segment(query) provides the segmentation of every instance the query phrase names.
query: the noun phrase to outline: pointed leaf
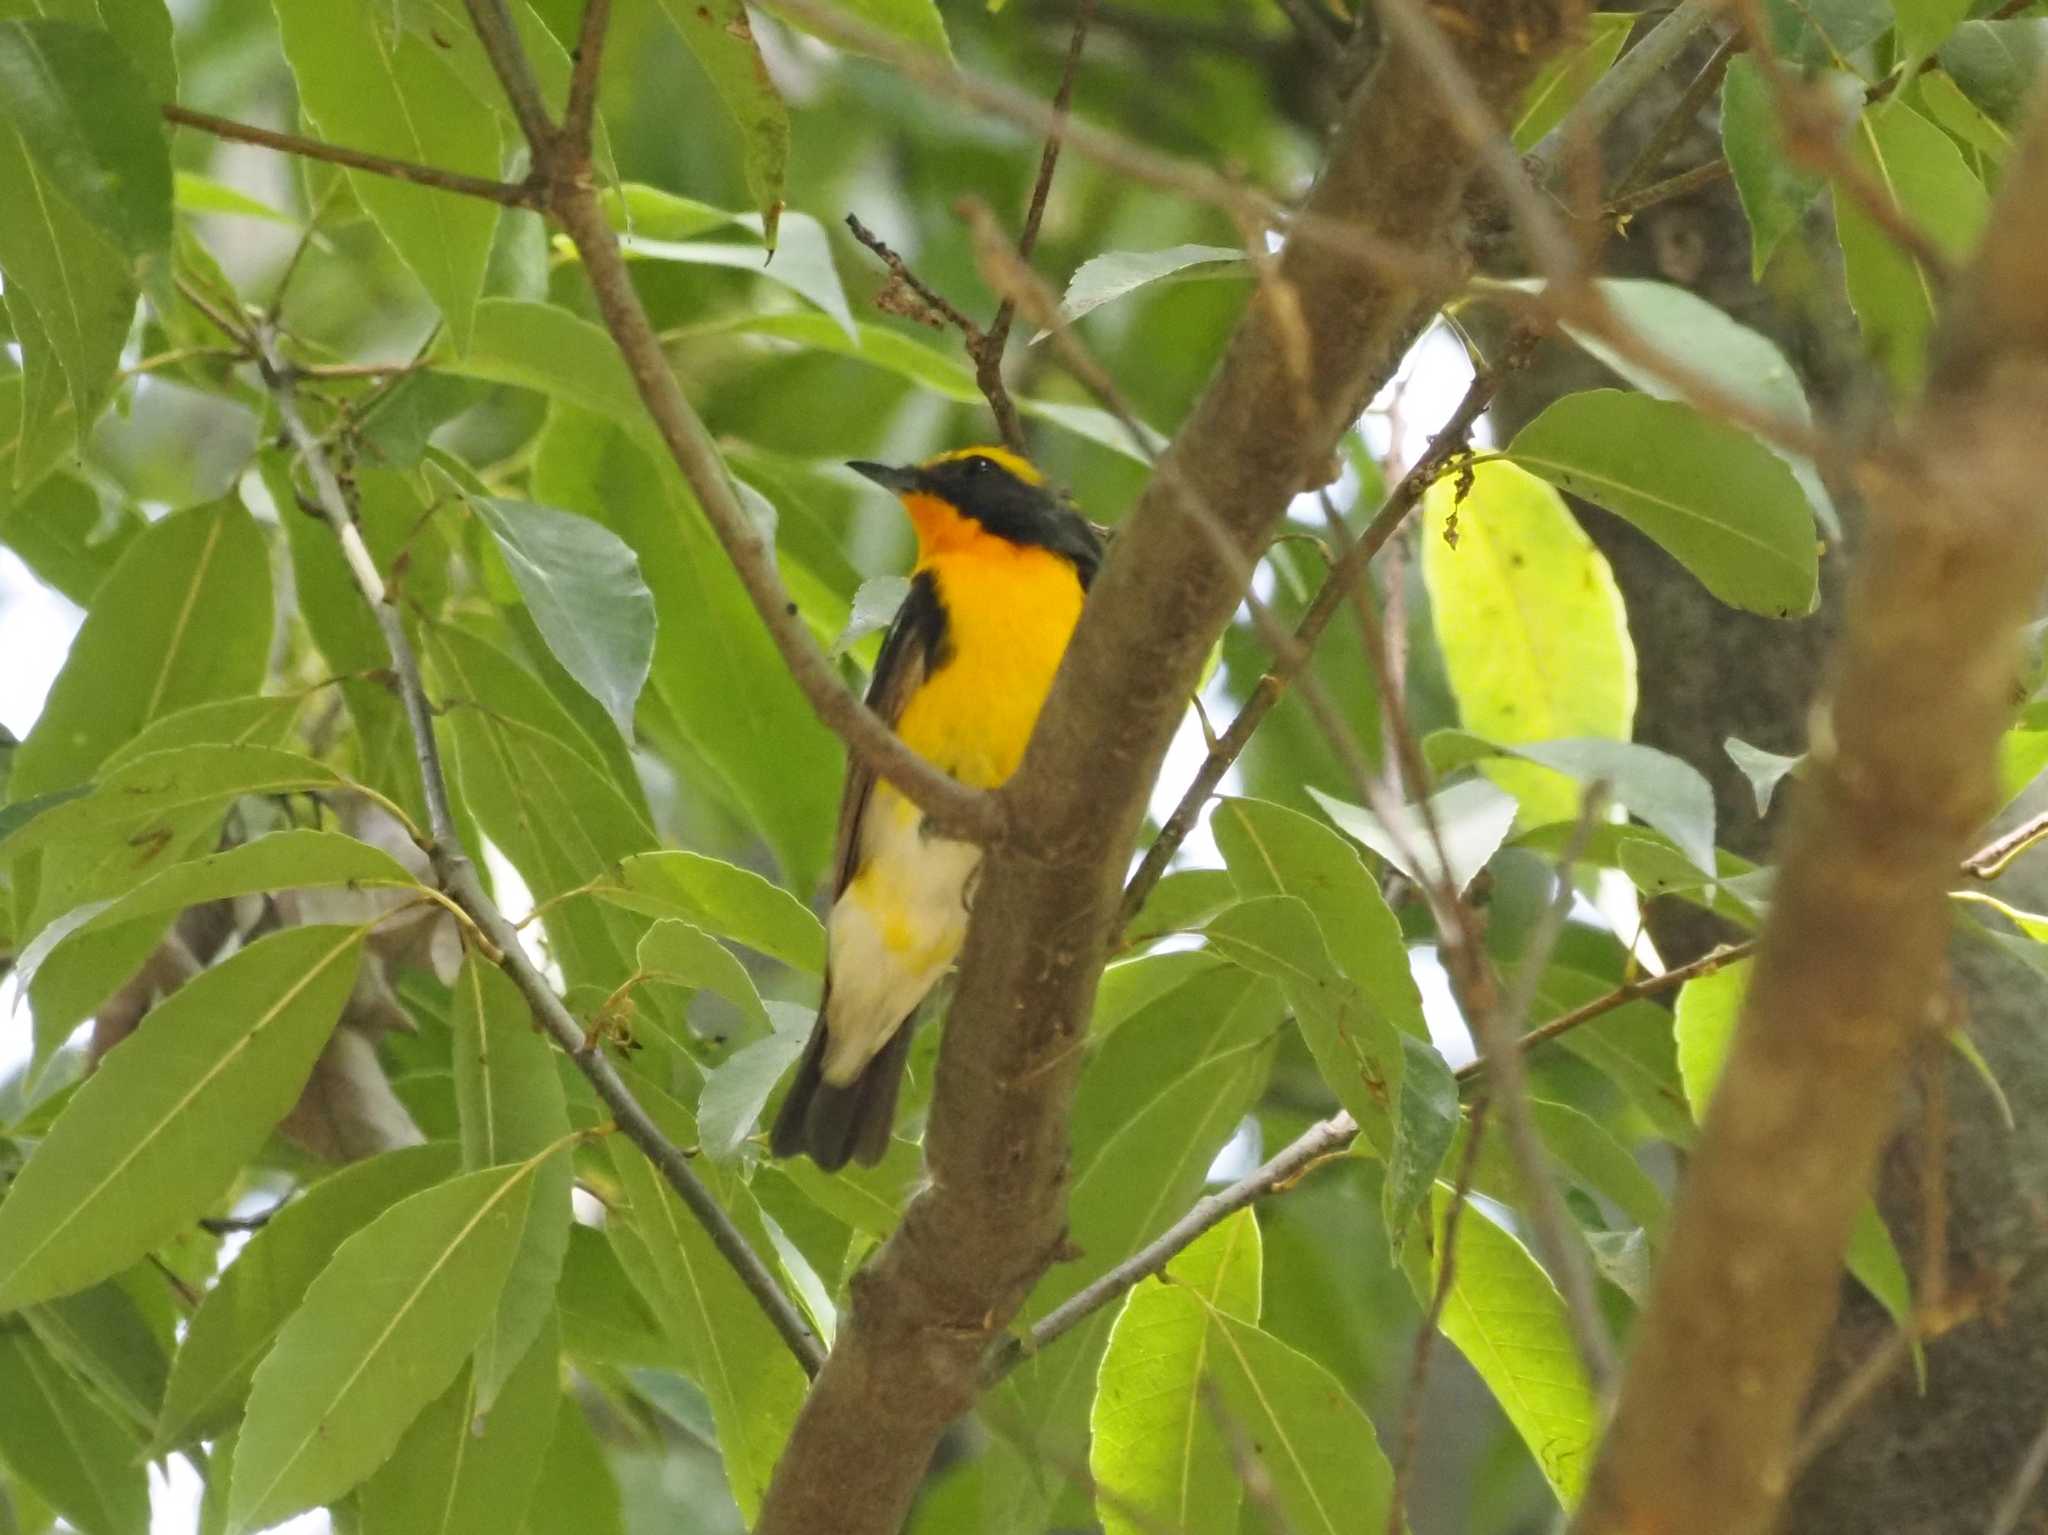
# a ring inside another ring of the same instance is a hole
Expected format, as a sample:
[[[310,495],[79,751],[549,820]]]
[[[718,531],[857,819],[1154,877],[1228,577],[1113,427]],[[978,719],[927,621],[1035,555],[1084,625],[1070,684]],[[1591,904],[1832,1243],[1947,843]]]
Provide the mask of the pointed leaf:
[[[1549,60],[1524,92],[1512,126],[1512,143],[1517,151],[1526,153],[1561,123],[1571,109],[1616,61],[1637,19],[1635,14],[1596,12],[1586,18],[1582,43]]]
[[[1261,1254],[1257,1221],[1248,1207],[1227,1218],[1168,1263],[1167,1283],[1150,1277],[1132,1291],[1116,1319],[1101,1364],[1091,1419],[1090,1469],[1105,1495],[1096,1505],[1106,1535],[1140,1535],[1152,1525],[1137,1523],[1133,1510],[1187,1535],[1235,1535],[1242,1489],[1203,1396],[1218,1315],[1256,1324],[1260,1312]]]
[[[1760,280],[1780,241],[1800,225],[1825,186],[1821,176],[1793,162],[1785,149],[1771,85],[1754,59],[1744,54],[1731,60],[1724,79],[1721,100],[1722,145],[1751,231],[1752,277]],[[1847,84],[1861,85],[1848,76]]]
[[[1217,1312],[1213,1371],[1221,1401],[1249,1442],[1247,1451],[1264,1472],[1274,1500],[1290,1528],[1305,1535],[1333,1535],[1384,1527],[1394,1478],[1369,1418],[1324,1365],[1249,1323]]]
[[[121,1270],[207,1210],[296,1099],[354,983],[362,929],[304,925],[266,937],[201,974],[153,1010],[146,1026],[112,1052],[70,1101],[0,1204],[0,1311],[74,1290]]]
[[[220,1276],[190,1320],[166,1387],[157,1435],[160,1450],[212,1438],[236,1422],[254,1372],[306,1292],[345,1240],[393,1205],[456,1172],[458,1159],[451,1144],[437,1142],[390,1151],[340,1170],[277,1210]]]
[[[1090,258],[1072,275],[1060,306],[1060,317],[1068,323],[1153,283],[1220,277],[1247,277],[1251,275],[1243,249],[1197,244],[1184,244],[1158,250],[1106,252]],[[1051,333],[1043,329],[1032,338],[1034,343]]]
[[[1473,1366],[1523,1440],[1564,1508],[1573,1508],[1588,1471],[1601,1425],[1599,1406],[1580,1367],[1562,1301],[1547,1275],[1516,1238],[1500,1227],[1480,1205],[1468,1204],[1460,1214],[1450,1289],[1442,1315],[1441,1330]],[[1431,1241],[1409,1243],[1405,1266],[1418,1298],[1428,1299],[1438,1280],[1444,1220],[1452,1197],[1448,1186],[1439,1184],[1432,1201]]]
[[[23,1328],[0,1328],[0,1397],[8,1406],[0,1415],[0,1461],[85,1535],[144,1535],[151,1522],[146,1468],[136,1462],[134,1437]]]
[[[519,1528],[542,1473],[547,1450],[564,1397],[560,1380],[560,1342],[551,1320],[537,1334],[504,1384],[496,1405],[486,1412],[477,1398],[473,1370],[463,1370],[453,1385],[417,1417],[391,1456],[362,1489],[358,1501],[363,1535],[501,1535]]]
[[[1475,779],[1451,785],[1431,796],[1427,813],[1417,806],[1403,806],[1400,818],[1389,826],[1370,810],[1338,800],[1310,786],[1308,792],[1338,828],[1374,851],[1412,879],[1436,883],[1448,877],[1454,888],[1462,892],[1505,841],[1516,817],[1516,801],[1511,795],[1487,781]],[[1442,840],[1442,861],[1431,835],[1432,825]]]
[[[539,1158],[465,1175],[403,1200],[347,1240],[311,1288],[255,1375],[233,1469],[229,1524],[236,1533],[256,1530],[343,1494],[384,1461],[416,1414],[448,1385],[485,1332],[518,1249]]]
[[[1427,493],[1423,572],[1446,671],[1465,729],[1510,744],[1588,736],[1628,739],[1636,702],[1636,665],[1621,597],[1607,562],[1548,484],[1509,463],[1494,461],[1475,466],[1469,494],[1460,500],[1457,476],[1436,480]],[[1578,790],[1544,769],[1521,764],[1496,764],[1486,771],[1519,799],[1525,826],[1575,817]]]
[[[763,1035],[775,1032],[754,982],[736,956],[701,929],[680,920],[668,919],[653,924],[638,947],[638,969],[653,978],[692,989],[708,989],[728,1000]]]
[[[491,179],[500,173],[498,130],[491,112],[429,41],[393,23],[391,9],[372,0],[323,0],[318,5],[279,0],[276,7],[284,49],[298,86],[301,109],[319,136],[372,153]],[[355,197],[442,312],[456,351],[467,350],[499,211],[493,204],[386,177],[350,171],[345,173]]]
[[[465,1167],[471,1171],[527,1159],[561,1143],[571,1129],[552,1045],[536,1026],[530,1009],[509,976],[471,952],[455,984],[452,1063]],[[573,1168],[567,1147],[549,1155],[536,1172],[520,1247],[491,1324],[479,1346],[470,1387],[473,1415],[487,1414],[552,1312],[569,1238]]]
[[[701,854],[677,849],[630,856],[619,865],[620,886],[600,888],[601,898],[650,915],[682,919],[812,974],[822,974],[825,942],[824,926],[809,909],[779,886],[748,869]]]
[[[713,1160],[730,1160],[750,1136],[774,1088],[802,1052],[815,1019],[814,1010],[776,1001],[766,1004],[775,1032],[740,1049],[707,1073],[699,1101],[698,1115],[701,1146]]]
[[[764,237],[769,249],[776,245],[776,224],[783,207],[790,143],[790,122],[787,108],[763,60],[743,0],[662,0],[663,10],[708,77],[740,135],[747,184],[766,223]]]
[[[605,707],[625,737],[632,738],[634,708],[651,666],[655,634],[655,606],[632,550],[610,530],[588,519],[529,502],[490,497],[464,496],[495,537],[531,614],[553,653],[569,673]]]
[[[1805,755],[1786,756],[1764,750],[1732,736],[1724,740],[1724,750],[1749,783],[1754,797],[1758,816],[1767,816],[1779,783],[1802,764]]]
[[[248,511],[231,499],[167,516],[135,542],[103,584],[35,726],[17,754],[9,794],[19,800],[90,779],[109,752],[161,716],[210,700],[254,692],[261,684],[272,636],[269,565],[261,535]]]
[[[575,1395],[563,1392],[559,1401],[555,1430],[540,1469],[539,1480],[532,1493],[523,1535],[554,1535],[572,1529],[580,1535],[623,1535],[624,1528],[618,1488],[610,1467]]]
[[[1804,616],[1817,603],[1817,541],[1807,500],[1786,464],[1748,433],[1700,414],[1687,404],[1612,390],[1590,390],[1559,398],[1518,433],[1506,452],[1515,463],[1566,491],[1605,507],[1651,537],[1728,605],[1776,617]]]

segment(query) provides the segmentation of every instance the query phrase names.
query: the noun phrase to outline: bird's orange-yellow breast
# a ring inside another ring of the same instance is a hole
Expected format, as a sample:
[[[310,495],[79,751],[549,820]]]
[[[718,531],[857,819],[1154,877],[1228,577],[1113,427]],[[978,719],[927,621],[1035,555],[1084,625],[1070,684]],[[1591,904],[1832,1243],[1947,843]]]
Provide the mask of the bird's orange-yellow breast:
[[[948,659],[906,704],[896,727],[906,743],[963,782],[982,788],[1002,783],[1016,770],[1080,613],[1084,595],[1074,564],[1051,551],[1009,543],[937,499],[913,494],[904,500],[919,534],[918,570],[933,572],[947,620]]]

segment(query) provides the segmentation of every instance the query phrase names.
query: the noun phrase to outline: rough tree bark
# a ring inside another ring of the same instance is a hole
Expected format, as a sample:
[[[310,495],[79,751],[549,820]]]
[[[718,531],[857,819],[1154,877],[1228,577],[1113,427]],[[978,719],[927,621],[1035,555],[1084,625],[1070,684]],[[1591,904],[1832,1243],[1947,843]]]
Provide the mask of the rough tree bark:
[[[1882,1530],[1907,1535],[1983,1529],[2048,1408],[2048,1058],[2038,1048],[2043,981],[2040,973],[1978,941],[1952,950],[1963,1014],[2013,1106],[2013,1129],[1969,1066],[1947,1056],[1946,1241],[1949,1294],[1964,1296],[1974,1317],[1928,1340],[1925,1389],[1905,1360],[1796,1478],[1781,1525],[1788,1530]],[[1611,563],[1625,596],[1642,679],[1636,738],[1696,765],[1713,783],[1721,845],[1766,860],[1796,784],[1780,792],[1771,817],[1758,815],[1750,785],[1722,748],[1730,735],[1780,753],[1802,752],[1828,646],[1838,629],[1846,551],[1835,547],[1822,564],[1824,603],[1816,615],[1792,624],[1731,612],[1642,534],[1597,508],[1579,504],[1580,517]],[[1608,275],[1659,279],[1686,287],[1778,341],[1823,416],[1845,407],[1860,347],[1821,208],[1812,216],[1811,239],[1782,254],[1763,286],[1751,279],[1749,227],[1732,185],[1725,182],[1643,213],[1604,253]],[[1879,1171],[1878,1200],[1909,1267],[1918,1271],[1925,1246],[1922,1175],[1928,1156],[1915,1095]],[[1491,416],[1502,441],[1564,393],[1614,382],[1587,354],[1560,339],[1506,382]],[[1819,1408],[1896,1333],[1891,1317],[1860,1286],[1844,1281],[1841,1310],[1809,1405]],[[1631,164],[1712,49],[1704,39],[1604,145],[1611,173]],[[1675,898],[1651,907],[1650,928],[1667,963],[1689,961],[1732,933]],[[1652,174],[1673,176],[1719,156],[1718,119],[1710,103]],[[2001,880],[2001,894],[2030,910],[2048,903],[2048,876],[2021,864]],[[1832,486],[1855,547],[1862,517],[1851,485]],[[2044,807],[2029,799],[2010,818]]]
[[[1154,778],[1208,649],[1239,601],[1247,567],[1298,490],[1322,482],[1336,439],[1457,281],[1457,209],[1475,165],[1429,74],[1392,49],[1354,102],[1306,208],[1321,228],[1336,222],[1443,264],[1437,287],[1369,265],[1332,242],[1297,236],[1254,296],[1217,376],[1167,451],[1116,542],[1019,774],[1002,793],[1017,840],[989,854],[939,1061],[926,1153],[931,1179],[892,1238],[860,1274],[834,1352],[806,1402],[767,1496],[756,1535],[887,1535],[899,1528],[942,1430],[973,1403],[982,1357],[1060,1248],[1064,1222],[1067,1114],[1120,877]],[[1582,8],[1562,0],[1458,0],[1433,7],[1493,114],[1505,112]]]
[[[1793,815],[1789,848],[1743,1026],[1679,1207],[1670,1245],[1577,1529],[1734,1535],[1768,1528],[1786,1492],[1797,1416],[1836,1304],[1839,1252],[1897,1108],[1908,1053],[1939,1009],[1949,925],[1944,896],[1955,862],[1991,807],[1993,743],[2011,712],[2019,625],[2033,613],[2048,566],[2048,516],[2036,493],[2048,469],[2037,426],[2048,400],[2048,296],[2028,270],[2048,236],[2048,114],[2040,116],[2012,162],[1984,249],[1943,329],[1927,399],[1898,436],[1867,456],[1861,480],[1870,511],[1829,718]]]

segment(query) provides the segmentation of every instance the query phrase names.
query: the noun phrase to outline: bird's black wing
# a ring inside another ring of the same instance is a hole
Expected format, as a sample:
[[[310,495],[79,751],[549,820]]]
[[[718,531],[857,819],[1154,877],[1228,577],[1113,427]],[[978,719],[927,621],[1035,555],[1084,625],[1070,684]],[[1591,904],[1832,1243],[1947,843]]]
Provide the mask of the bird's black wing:
[[[907,702],[929,675],[943,663],[948,642],[946,616],[932,571],[918,573],[882,644],[866,697],[867,705],[894,728]],[[858,756],[850,756],[840,809],[832,891],[835,901],[851,880],[859,863],[861,823],[874,786],[875,774]]]

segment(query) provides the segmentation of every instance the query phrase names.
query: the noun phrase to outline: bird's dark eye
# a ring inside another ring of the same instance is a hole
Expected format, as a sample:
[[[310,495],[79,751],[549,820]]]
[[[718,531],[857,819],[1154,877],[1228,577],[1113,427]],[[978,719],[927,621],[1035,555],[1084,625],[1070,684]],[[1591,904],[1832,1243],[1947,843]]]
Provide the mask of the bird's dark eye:
[[[992,461],[984,457],[975,457],[967,460],[966,468],[971,475],[979,476],[985,475],[994,469],[994,465]]]

